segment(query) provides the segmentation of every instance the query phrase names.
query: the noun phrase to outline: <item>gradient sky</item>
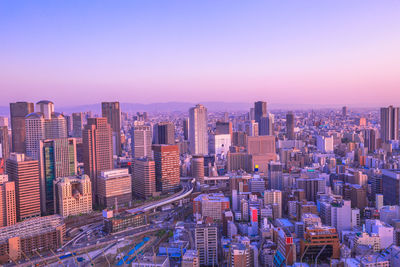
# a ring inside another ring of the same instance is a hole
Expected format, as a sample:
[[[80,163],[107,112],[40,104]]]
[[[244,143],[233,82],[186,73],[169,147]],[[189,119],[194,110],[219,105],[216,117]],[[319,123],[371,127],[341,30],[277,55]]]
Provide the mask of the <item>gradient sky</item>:
[[[261,99],[275,103],[374,105],[400,104],[400,1],[394,0],[316,0],[232,1],[215,0],[187,1],[159,0],[93,1],[87,0],[29,1],[1,0],[0,8],[0,105],[7,105],[9,101],[51,99],[59,106],[74,105],[104,101],[138,102],[145,103],[175,101],[232,101],[249,102]]]

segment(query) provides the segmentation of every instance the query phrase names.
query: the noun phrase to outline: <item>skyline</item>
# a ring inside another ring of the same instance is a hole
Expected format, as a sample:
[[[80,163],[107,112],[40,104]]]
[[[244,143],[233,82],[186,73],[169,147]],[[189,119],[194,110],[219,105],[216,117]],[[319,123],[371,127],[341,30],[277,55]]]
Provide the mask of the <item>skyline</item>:
[[[203,1],[199,3],[185,3],[178,1],[158,2],[120,1],[116,4],[101,1],[91,2],[70,1],[53,3],[49,1],[21,2],[1,1],[0,9],[0,58],[0,87],[3,91],[0,106],[7,106],[9,102],[50,99],[60,107],[73,105],[94,104],[111,99],[126,103],[150,103],[175,101],[197,103],[213,101],[251,103],[258,99],[265,99],[269,103],[312,104],[368,106],[400,105],[400,97],[400,54],[396,51],[400,44],[400,3],[395,1],[341,1],[329,2],[309,1],[305,3],[284,1],[276,2],[254,2],[243,5],[226,1]]]

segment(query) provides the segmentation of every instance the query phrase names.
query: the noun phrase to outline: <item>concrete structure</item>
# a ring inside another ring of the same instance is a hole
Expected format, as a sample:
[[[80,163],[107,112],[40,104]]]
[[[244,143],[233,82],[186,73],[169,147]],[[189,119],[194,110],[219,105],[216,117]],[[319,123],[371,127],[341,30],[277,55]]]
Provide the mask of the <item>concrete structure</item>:
[[[129,173],[128,169],[111,169],[113,170],[102,171],[97,180],[98,184],[97,186],[98,192],[98,204],[105,208],[115,206],[115,204],[121,205],[125,204],[129,204],[132,199],[132,178]]]
[[[295,118],[293,112],[288,112],[286,115],[286,134],[288,139],[290,140],[294,140],[295,138],[294,128],[295,124]]]
[[[47,215],[54,214],[54,201],[53,182],[56,178],[76,175],[77,169],[76,139],[72,138],[61,138],[59,139],[47,139],[39,141],[39,153],[40,175],[41,201],[41,205],[42,213]]]
[[[332,136],[328,137],[318,135],[317,138],[317,149],[322,152],[325,153],[333,153],[334,149],[333,144],[333,138]]]
[[[132,127],[131,132],[132,144],[131,142],[132,150],[132,156],[135,158],[149,157],[151,158],[153,157],[152,152],[152,135],[150,126],[137,124]]]
[[[207,217],[211,218],[215,221],[222,221],[224,211],[230,208],[230,202],[228,197],[226,197],[221,193],[214,193],[212,194],[202,194],[196,197],[193,201],[193,213],[195,218],[199,219]]]
[[[382,193],[384,197],[384,205],[399,205],[400,203],[400,170],[388,170],[384,169],[383,171],[382,169],[382,183],[381,181],[382,189]]]
[[[266,190],[264,193],[264,205],[272,205],[276,204],[277,206],[277,211],[274,215],[274,218],[281,218],[282,216],[282,191],[278,190]]]
[[[15,224],[17,219],[16,214],[16,199],[15,182],[11,181],[8,181],[8,175],[0,175],[0,228],[5,226],[9,226]]]
[[[72,136],[77,138],[81,138],[82,137],[83,125],[83,116],[82,112],[78,112],[80,113],[72,113]]]
[[[107,118],[108,125],[109,123],[110,125],[112,130],[113,142],[113,151],[115,155],[121,155],[122,153],[121,140],[121,118],[120,103],[118,102],[102,102],[102,117]]]
[[[305,230],[304,237],[300,242],[300,255],[304,255],[302,260],[306,261],[307,259],[314,260],[319,254],[319,259],[321,260],[329,258],[336,259],[340,258],[340,244],[338,235],[335,228],[331,227],[310,227]],[[322,248],[326,245],[325,249],[323,251]]]
[[[192,154],[199,154],[208,155],[208,122],[207,109],[203,105],[199,104],[189,110],[189,130],[190,152]]]
[[[113,161],[112,138],[112,130],[110,126],[107,121],[107,118],[88,118],[88,122],[83,131],[83,156],[84,170],[85,174],[89,176],[92,182],[92,187],[93,201],[95,201],[95,197],[97,193],[97,178],[101,171],[113,169]]]
[[[343,201],[332,202],[331,205],[331,226],[335,227],[339,233],[340,235],[343,230],[351,230],[352,226],[352,221],[351,223],[352,216],[351,201],[345,200],[341,200]]]
[[[156,175],[156,187],[157,191],[164,192],[170,192],[175,190],[179,185],[180,180],[179,157],[179,150],[177,145],[153,145],[153,147]]]
[[[22,221],[34,217],[41,216],[40,193],[39,165],[37,160],[31,160],[23,154],[11,153],[10,157],[7,161],[7,171],[10,181],[15,181],[16,199],[17,220]]]
[[[219,241],[218,234],[218,228],[213,225],[207,225],[201,224],[203,225],[197,225],[195,229],[195,247],[199,254],[199,262],[201,266],[213,266],[211,265],[218,266],[218,239]]]
[[[140,158],[134,160],[133,164],[132,185],[132,193],[142,198],[152,197],[156,191],[155,162],[148,158]]]
[[[0,263],[6,264],[9,260],[18,261],[24,259],[26,254],[29,257],[37,257],[36,251],[39,253],[51,250],[55,251],[63,245],[65,237],[65,224],[63,218],[57,215],[48,216],[35,218],[24,221],[24,222],[2,228],[0,232]]]
[[[1,166],[1,162],[3,162],[4,166],[7,160],[9,156],[10,151],[9,150],[10,145],[9,142],[9,131],[7,126],[0,126],[0,173],[4,173],[4,167]]]
[[[26,153],[26,138],[25,121],[25,117],[30,113],[34,112],[34,107],[33,103],[25,102],[17,102],[15,103],[10,103],[11,128],[12,130],[12,151],[19,153]]]
[[[171,122],[162,122],[155,124],[153,129],[153,143],[156,144],[165,144],[174,145],[175,143],[175,125]]]
[[[191,169],[192,177],[196,179],[196,181],[203,185],[204,182],[204,175],[205,177],[204,170],[204,156],[202,155],[193,155],[191,161]]]
[[[380,112],[380,116],[381,122],[380,120],[381,130],[381,137],[382,141],[387,143],[391,140],[399,140],[399,120],[400,116],[399,107],[396,107],[390,106],[386,108],[381,108]]]
[[[72,216],[89,213],[92,211],[92,191],[90,178],[86,175],[81,176],[75,176],[65,177],[59,178],[54,181],[54,211],[64,217]]]
[[[222,158],[226,158],[228,152],[231,145],[231,135],[229,134],[218,134],[220,135],[215,134],[211,134],[210,136],[209,134],[209,152],[210,154],[214,154],[219,156]]]
[[[182,258],[182,267],[200,267],[198,252],[197,250],[186,250]]]

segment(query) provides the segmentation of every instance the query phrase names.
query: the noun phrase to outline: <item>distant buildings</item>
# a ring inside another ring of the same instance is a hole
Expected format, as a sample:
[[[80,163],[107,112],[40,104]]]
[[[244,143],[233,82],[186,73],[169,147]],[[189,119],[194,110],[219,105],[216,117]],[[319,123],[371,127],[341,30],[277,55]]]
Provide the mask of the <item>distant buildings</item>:
[[[25,117],[29,114],[34,112],[34,104],[27,102],[17,102],[15,103],[10,103],[11,129],[12,127],[12,151],[19,153],[26,153],[26,138],[25,121]]]
[[[86,175],[81,176],[72,176],[59,178],[54,181],[54,211],[64,217],[72,216],[89,213],[92,211],[92,184],[89,177]]]
[[[295,138],[294,128],[295,126],[295,118],[293,112],[290,112],[286,114],[286,130],[287,138],[290,140],[294,140]]]
[[[107,121],[110,125],[112,130],[113,142],[113,150],[115,155],[122,155],[121,138],[121,118],[120,103],[118,102],[102,102],[102,117],[107,118]]]
[[[191,154],[199,154],[208,155],[208,120],[207,109],[202,105],[199,104],[189,110],[189,130],[190,150]]]
[[[83,125],[83,116],[82,112],[78,112],[80,113],[72,113],[72,136],[75,137],[80,138],[82,137]]]

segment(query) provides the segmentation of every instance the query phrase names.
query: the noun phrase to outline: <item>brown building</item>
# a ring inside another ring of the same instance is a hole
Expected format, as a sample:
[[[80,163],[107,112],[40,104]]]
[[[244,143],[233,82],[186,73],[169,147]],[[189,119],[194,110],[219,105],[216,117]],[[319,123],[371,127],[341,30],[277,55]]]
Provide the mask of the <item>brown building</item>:
[[[232,146],[245,147],[247,144],[247,134],[244,132],[233,132],[232,137]]]
[[[9,155],[9,140],[8,127],[6,126],[0,126],[0,163],[1,165],[1,162],[5,163]],[[4,173],[4,167],[3,167],[0,165],[0,174],[3,173]]]
[[[243,170],[247,172],[251,172],[252,170],[252,156],[244,152],[228,152],[227,161],[227,165],[228,171],[232,171]]]
[[[10,103],[11,128],[12,128],[12,152],[25,153],[26,151],[26,141],[25,120],[25,116],[33,112],[34,112],[34,104],[26,102],[18,102],[14,103]]]
[[[171,122],[161,122],[154,125],[153,132],[154,139],[153,137],[153,143],[158,144],[168,144],[172,145],[175,144],[175,125]]]
[[[196,179],[196,181],[200,182],[202,185],[204,182],[204,156],[202,155],[193,155],[191,161],[191,165],[192,177]]]
[[[216,124],[216,128],[215,133],[216,135],[223,134],[230,134],[231,136],[231,140],[233,137],[232,123],[231,122],[227,122],[217,121]]]
[[[352,208],[357,208],[361,210],[363,210],[366,206],[367,208],[367,193],[365,188],[361,186],[357,185],[352,185],[351,190],[350,198],[351,200],[351,204]]]
[[[119,155],[123,154],[122,153],[121,140],[121,118],[120,103],[118,102],[102,102],[102,117],[107,118],[107,121],[110,125],[113,133],[113,142],[114,154]]]
[[[113,161],[112,138],[112,130],[106,118],[88,118],[87,124],[83,131],[83,156],[84,170],[85,174],[89,176],[92,180],[92,193],[94,197],[97,195],[97,178],[101,171],[109,170],[113,168]]]
[[[11,153],[10,157],[7,161],[7,171],[10,181],[15,181],[16,197],[16,202],[17,220],[22,221],[29,218],[41,216],[40,199],[40,187],[39,164],[37,160],[32,160],[25,158],[25,154]]]
[[[276,160],[275,137],[273,136],[248,136],[247,139],[247,151],[252,157],[252,169],[257,165],[260,172],[266,172],[268,169],[268,162]]]
[[[8,181],[8,175],[0,175],[0,227],[8,226],[12,225],[16,223],[16,209],[15,182],[11,181]]]
[[[300,255],[304,255],[303,257],[303,261],[307,262],[307,259],[314,261],[318,254],[320,253],[318,260],[323,261],[329,259],[338,259],[340,255],[340,244],[337,231],[334,227],[325,226],[314,228],[310,227],[305,230],[304,237],[300,242]]]
[[[157,191],[166,192],[170,192],[175,190],[179,186],[180,180],[179,152],[178,145],[153,145],[154,159],[155,163],[156,185]]]
[[[156,191],[155,162],[148,158],[140,158],[134,160],[133,166],[132,185],[132,193],[142,198],[147,198],[153,196]]]
[[[97,180],[98,184],[98,202],[102,207],[107,208],[114,206],[116,204],[121,205],[128,204],[132,199],[132,184],[131,186],[132,178],[128,169],[114,169],[106,171],[102,171]]]
[[[62,217],[59,215],[52,215],[43,217],[33,218],[11,226],[4,227],[0,233],[0,263],[4,264],[11,260],[15,262],[25,258],[25,255],[37,257],[36,251],[39,253],[51,250],[56,250],[62,246],[65,238],[65,224]]]

